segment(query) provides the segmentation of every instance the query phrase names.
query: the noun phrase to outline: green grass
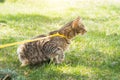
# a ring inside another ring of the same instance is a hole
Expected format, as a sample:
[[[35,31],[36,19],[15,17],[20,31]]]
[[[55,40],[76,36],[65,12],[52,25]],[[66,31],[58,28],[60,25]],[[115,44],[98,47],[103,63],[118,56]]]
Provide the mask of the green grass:
[[[120,78],[120,1],[118,0],[63,0],[11,0],[1,0],[0,3],[0,45],[24,40],[29,39],[32,37],[58,29],[66,23],[74,19],[78,16],[82,16],[83,22],[86,26],[88,32],[85,35],[81,36],[80,35],[74,38],[70,46],[70,49],[65,52],[66,56],[65,60],[62,64],[58,65],[52,64],[54,63],[49,64],[45,64],[41,66],[30,67],[20,68],[20,63],[17,56],[16,51],[18,45],[0,49],[0,73],[8,73],[12,75],[12,79],[15,80],[119,80]]]

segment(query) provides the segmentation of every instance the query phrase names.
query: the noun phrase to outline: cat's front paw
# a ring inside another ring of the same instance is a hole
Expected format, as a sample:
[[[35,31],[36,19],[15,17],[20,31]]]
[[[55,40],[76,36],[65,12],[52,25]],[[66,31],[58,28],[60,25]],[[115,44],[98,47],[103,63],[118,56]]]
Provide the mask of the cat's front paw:
[[[60,64],[61,62],[62,61],[58,60],[58,56],[57,55],[54,59],[53,57],[53,62],[56,64]]]
[[[55,62],[55,65],[59,65],[63,63],[61,62]]]

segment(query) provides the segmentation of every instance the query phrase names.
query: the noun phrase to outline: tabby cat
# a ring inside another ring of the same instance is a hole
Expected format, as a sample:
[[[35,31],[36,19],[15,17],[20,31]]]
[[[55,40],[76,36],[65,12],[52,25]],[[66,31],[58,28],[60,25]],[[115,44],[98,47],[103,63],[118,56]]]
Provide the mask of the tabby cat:
[[[83,34],[82,35],[87,32],[84,26],[81,21],[81,18],[79,17],[74,20],[68,23],[63,27],[58,30],[50,32],[48,35],[40,35],[34,38],[34,39],[38,38],[42,38],[40,40],[32,42],[28,42],[20,45],[17,50],[17,52],[19,59],[22,64],[21,66],[24,66],[32,64],[32,65],[36,64],[40,64],[44,62],[44,61],[48,61],[52,59],[54,63],[55,62],[57,64],[61,63],[64,60],[65,56],[64,52],[70,43],[70,40],[74,37],[79,34]],[[57,34],[59,35],[54,35]],[[53,35],[55,36],[52,36]]]

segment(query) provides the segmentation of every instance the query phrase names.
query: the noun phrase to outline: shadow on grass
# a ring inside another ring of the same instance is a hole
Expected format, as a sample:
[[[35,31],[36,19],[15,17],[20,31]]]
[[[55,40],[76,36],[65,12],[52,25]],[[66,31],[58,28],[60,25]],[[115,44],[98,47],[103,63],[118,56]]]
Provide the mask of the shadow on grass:
[[[3,22],[8,22],[6,23],[7,27],[8,27],[16,31],[16,32],[20,32],[20,34],[24,34],[27,35],[31,34],[30,35],[41,32],[46,31],[52,30],[57,27],[59,26],[56,26],[56,24],[58,25],[60,21],[62,18],[60,17],[51,17],[43,15],[35,14],[17,14],[15,15],[0,15],[0,19],[2,20],[0,20],[3,24]]]
[[[4,0],[0,0],[0,3],[4,3],[6,1]]]
[[[49,17],[44,15],[34,14],[19,14],[13,15],[7,14],[9,15],[0,15],[1,19],[5,20],[6,21],[22,22],[25,23],[27,22],[31,23],[31,24],[36,22],[39,23],[48,23],[55,22],[61,20],[61,17]]]

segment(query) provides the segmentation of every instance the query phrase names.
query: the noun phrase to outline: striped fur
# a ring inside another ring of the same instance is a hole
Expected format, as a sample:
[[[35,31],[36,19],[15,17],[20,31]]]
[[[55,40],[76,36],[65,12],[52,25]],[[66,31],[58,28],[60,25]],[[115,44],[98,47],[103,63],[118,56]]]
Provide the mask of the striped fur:
[[[78,16],[78,18],[70,22],[60,29],[55,31],[50,32],[48,35],[48,36],[51,35],[58,33],[67,37],[67,38],[62,37],[58,36],[51,37],[45,38],[43,37],[46,37],[46,35],[40,35],[34,38],[44,38],[40,40],[36,41],[23,44],[18,47],[17,52],[19,59],[22,64],[21,66],[24,66],[30,64],[40,64],[45,61],[50,61],[48,60],[53,59],[54,62],[58,64],[62,62],[64,60],[65,56],[64,52],[67,48],[70,43],[70,40],[74,37],[79,34],[79,33],[84,34],[86,31],[83,24],[82,23],[80,18]]]

